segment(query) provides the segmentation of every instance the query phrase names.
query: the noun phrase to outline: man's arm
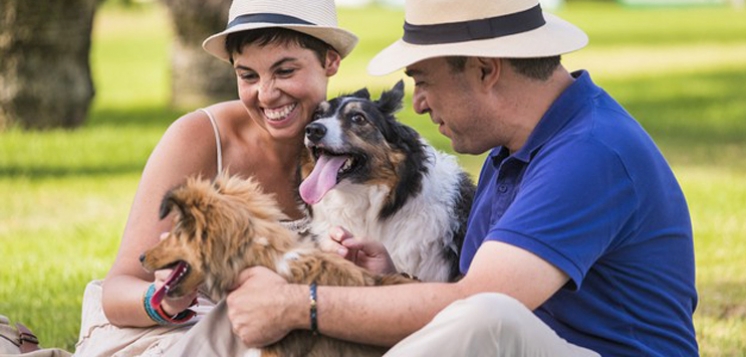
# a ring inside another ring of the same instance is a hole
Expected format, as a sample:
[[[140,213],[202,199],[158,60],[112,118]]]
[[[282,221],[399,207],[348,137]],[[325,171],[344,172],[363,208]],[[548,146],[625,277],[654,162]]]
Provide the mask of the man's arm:
[[[557,268],[529,252],[500,242],[488,241],[480,247],[466,276],[457,283],[422,283],[377,287],[332,287],[324,286],[318,288],[318,326],[321,333],[337,338],[376,345],[391,346],[425,325],[440,311],[452,302],[480,292],[498,292],[512,296],[532,310],[539,306],[567,282],[568,277]],[[293,329],[308,329],[310,325],[309,308],[309,290],[308,286],[285,284],[283,279],[266,269],[252,269],[242,276],[242,285],[228,297],[229,315],[235,331],[248,346],[262,346],[277,341]]]

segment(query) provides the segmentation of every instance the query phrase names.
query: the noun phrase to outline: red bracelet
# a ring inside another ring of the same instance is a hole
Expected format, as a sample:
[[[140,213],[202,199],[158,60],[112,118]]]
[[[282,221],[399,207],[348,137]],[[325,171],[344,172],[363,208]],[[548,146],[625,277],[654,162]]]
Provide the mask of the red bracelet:
[[[148,315],[152,320],[161,325],[176,324],[181,324],[186,322],[193,318],[196,314],[193,310],[189,309],[182,311],[174,316],[170,316],[164,310],[160,300],[156,298],[157,294],[155,294],[155,284],[151,284],[146,293],[144,299],[145,309]],[[190,306],[195,306],[197,302],[196,298]]]

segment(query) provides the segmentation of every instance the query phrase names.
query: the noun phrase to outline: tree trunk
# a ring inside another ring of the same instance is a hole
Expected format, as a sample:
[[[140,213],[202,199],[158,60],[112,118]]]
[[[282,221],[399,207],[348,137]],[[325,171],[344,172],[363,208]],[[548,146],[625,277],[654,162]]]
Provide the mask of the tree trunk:
[[[58,127],[73,128],[82,124],[86,118],[94,93],[89,62],[93,17],[99,0],[54,0],[50,1],[0,0],[0,130],[17,125],[26,128],[47,128]]]
[[[231,0],[163,0],[169,10],[175,29],[176,36],[173,47],[171,67],[172,89],[171,106],[178,108],[185,108],[190,109],[220,101],[237,98],[237,89],[234,71],[230,65],[212,56],[202,49],[201,44],[209,36],[225,29]]]

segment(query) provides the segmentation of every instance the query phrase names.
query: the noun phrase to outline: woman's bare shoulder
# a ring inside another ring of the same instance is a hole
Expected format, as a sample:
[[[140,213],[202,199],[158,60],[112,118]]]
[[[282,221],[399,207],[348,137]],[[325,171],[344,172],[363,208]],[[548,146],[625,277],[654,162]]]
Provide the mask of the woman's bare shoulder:
[[[248,113],[241,101],[237,100],[232,100],[218,103],[204,108],[203,109],[211,113],[216,120],[226,120],[231,121],[238,120],[242,120],[248,117]],[[205,114],[201,110],[196,111]]]

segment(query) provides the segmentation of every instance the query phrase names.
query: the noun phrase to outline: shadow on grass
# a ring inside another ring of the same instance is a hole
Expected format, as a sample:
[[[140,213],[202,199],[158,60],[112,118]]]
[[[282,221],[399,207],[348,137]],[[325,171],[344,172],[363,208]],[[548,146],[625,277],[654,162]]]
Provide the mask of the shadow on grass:
[[[140,127],[145,130],[152,129],[160,129],[164,131],[170,124],[187,111],[173,109],[164,105],[162,106],[121,108],[117,107],[111,108],[94,108],[85,126],[92,128],[105,126],[109,127],[124,126],[135,126]]]
[[[149,153],[170,124],[184,112],[172,109],[165,106],[121,108],[94,108],[84,126],[73,132],[21,133],[14,143],[7,142],[5,151],[17,153],[18,157],[6,160],[0,167],[0,178],[12,178],[21,177],[34,180],[83,176],[101,177],[140,173],[144,166]]]
[[[715,319],[735,319],[746,320],[746,286],[743,282],[737,281],[716,281],[711,283],[701,284],[697,287],[700,297],[700,303],[697,310],[698,315]]]
[[[102,178],[130,174],[138,174],[143,170],[144,162],[140,163],[132,163],[116,165],[103,165],[76,167],[66,166],[28,165],[7,165],[0,168],[0,178],[18,178],[22,177],[35,180],[59,179],[75,177],[95,177]]]
[[[645,78],[622,82],[610,81],[605,87],[636,117],[651,135],[658,139],[704,144],[746,143],[746,102],[743,91],[746,80],[746,70],[737,70],[733,69],[707,73],[684,74]]]

